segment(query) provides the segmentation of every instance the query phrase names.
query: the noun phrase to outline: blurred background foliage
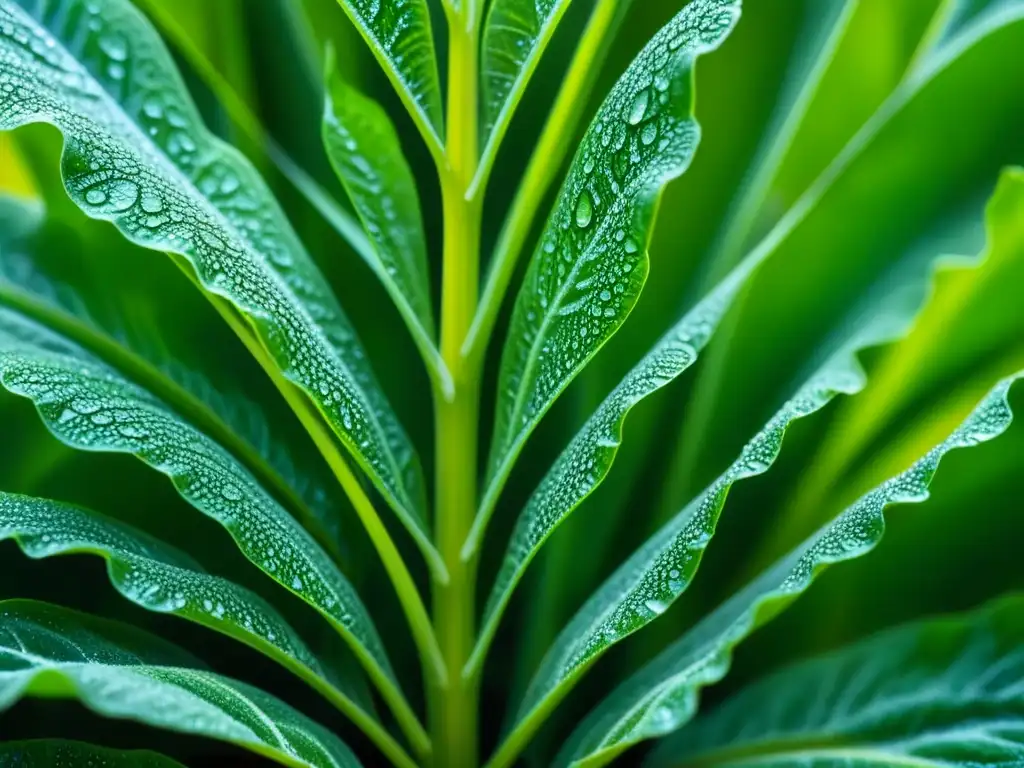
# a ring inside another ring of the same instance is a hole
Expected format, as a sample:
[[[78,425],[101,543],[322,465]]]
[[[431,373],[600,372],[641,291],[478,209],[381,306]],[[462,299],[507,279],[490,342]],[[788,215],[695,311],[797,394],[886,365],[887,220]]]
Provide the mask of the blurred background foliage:
[[[1002,167],[1024,161],[1024,32],[1019,23],[965,56],[878,130],[753,281],[694,370],[637,407],[629,420],[620,457],[605,484],[555,535],[510,606],[484,680],[484,744],[494,744],[508,707],[565,621],[626,554],[717,475],[813,367],[835,329],[860,306],[869,288],[940,254],[975,257],[986,244],[984,209]],[[692,168],[665,193],[651,249],[651,278],[629,321],[548,415],[516,468],[487,540],[480,584],[492,580],[516,514],[569,436],[661,333],[786,212],[883,105],[919,72],[940,0],[861,0],[840,40],[823,42],[827,29],[812,21],[845,12],[836,0],[745,0],[742,21],[718,54],[700,60],[696,106],[704,137]],[[934,444],[1000,376],[1024,366],[1024,218],[1007,221],[1008,257],[974,270],[948,266],[938,280],[951,286],[906,341],[864,355],[870,386],[794,426],[772,471],[735,487],[696,584],[659,622],[609,653],[552,718],[527,758],[544,766],[557,734],[626,671],[635,668],[756,572],[854,499]],[[164,33],[211,128],[240,147],[262,170],[359,332],[385,390],[432,476],[430,386],[400,317],[371,271],[278,171],[267,148],[276,145],[346,206],[319,142],[323,50],[330,41],[349,80],[381,100],[395,121],[419,182],[435,288],[440,284],[441,203],[430,158],[384,76],[333,0],[135,0]],[[969,607],[1022,584],[1024,425],[1018,422],[1002,440],[948,458],[926,504],[893,509],[884,543],[871,556],[831,571],[795,607],[740,649],[735,674],[708,695],[709,702],[783,662],[910,618]],[[294,461],[315,468],[321,460],[257,366],[183,275],[167,260],[140,256],[110,225],[89,220],[67,201],[56,177],[57,132],[34,127],[0,137],[0,184],[6,194],[43,200],[51,214],[36,243],[46,271],[87,299],[89,313],[115,336],[161,347],[150,352],[203,372],[222,397],[250,409],[267,443],[288,445]],[[129,457],[72,452],[47,434],[27,402],[5,394],[1,399],[0,488],[86,504],[151,531],[269,599],[314,641],[332,642],[321,623],[245,564],[223,530],[182,502],[166,479]],[[342,733],[359,750],[366,744],[339,716],[259,655],[194,626],[138,610],[114,595],[97,561],[81,558],[34,563],[6,542],[0,546],[0,591],[6,596],[47,598],[151,628],[204,655],[218,671],[254,680]],[[533,81],[500,154],[486,203],[484,253],[489,252],[592,2],[575,0]],[[91,718],[73,705],[28,701],[0,718],[0,736],[71,736],[166,750],[197,765],[253,764],[230,749]],[[329,501],[341,511],[336,554],[371,609],[402,679],[417,680],[416,658],[391,589],[341,493]],[[836,52],[755,218],[735,209],[737,195],[821,45],[833,43]],[[600,70],[583,125],[641,46],[682,4],[681,0],[633,2]],[[507,301],[490,353],[490,394],[511,302]],[[421,561],[398,534],[414,570]]]

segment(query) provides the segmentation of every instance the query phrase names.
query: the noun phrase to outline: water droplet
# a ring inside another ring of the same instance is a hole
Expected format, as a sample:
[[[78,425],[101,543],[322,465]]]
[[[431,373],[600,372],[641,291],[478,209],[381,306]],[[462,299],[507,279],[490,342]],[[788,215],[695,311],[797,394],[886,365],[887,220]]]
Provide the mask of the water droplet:
[[[644,125],[641,130],[640,137],[644,145],[650,145],[656,140],[658,131],[656,122],[652,121]]]
[[[148,97],[143,104],[143,111],[146,116],[155,119],[160,119],[163,115],[163,107],[159,100],[155,97]]]
[[[585,189],[578,199],[575,211],[575,220],[578,227],[583,228],[589,226],[593,215],[593,207],[590,195]]]
[[[230,501],[239,501],[242,497],[242,492],[235,486],[230,484],[226,484],[221,487],[221,493],[224,498]]]
[[[143,210],[148,213],[153,214],[158,213],[163,209],[163,204],[160,197],[151,192],[147,192],[142,195],[141,204]]]
[[[105,192],[99,189],[90,189],[85,193],[85,198],[88,203],[92,205],[101,205],[106,202],[107,196]]]
[[[628,118],[629,125],[637,125],[643,120],[646,114],[649,102],[649,91],[645,88],[636,94],[632,103]]]

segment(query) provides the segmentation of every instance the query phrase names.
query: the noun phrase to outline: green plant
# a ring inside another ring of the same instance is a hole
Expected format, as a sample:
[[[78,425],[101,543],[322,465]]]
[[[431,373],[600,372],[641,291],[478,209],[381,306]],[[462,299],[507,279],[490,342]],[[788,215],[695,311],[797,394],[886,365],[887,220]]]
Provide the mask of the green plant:
[[[647,750],[650,765],[1018,765],[1024,760],[1020,599],[1012,597],[949,620],[921,615],[973,605],[1017,585],[997,553],[1020,551],[998,498],[1017,499],[1011,387],[1024,374],[1024,2],[1018,0],[444,0],[447,85],[441,89],[429,0],[0,0],[0,380],[6,426],[0,537],[32,559],[85,553],[105,562],[106,576],[123,601],[94,588],[72,598],[77,571],[63,562],[5,579],[13,598],[0,603],[0,710],[26,698],[77,699],[95,714],[234,745],[286,766],[600,766]],[[834,578],[782,634],[749,637],[801,596],[828,566],[859,559],[882,539],[883,514],[892,503],[924,502],[940,461],[956,448],[941,496],[959,514],[912,530],[845,583]],[[0,764],[176,765],[155,753],[36,738],[0,744]],[[727,699],[695,719],[700,694],[727,675],[737,653],[738,682],[822,648],[859,641],[729,694],[728,680],[711,691]],[[186,762],[223,764],[238,754],[208,742],[159,741]],[[703,579],[679,602],[713,539]],[[931,586],[909,584],[908,571],[935,573]],[[986,543],[963,547],[964,531],[984,532]],[[731,492],[748,513],[722,515]]]

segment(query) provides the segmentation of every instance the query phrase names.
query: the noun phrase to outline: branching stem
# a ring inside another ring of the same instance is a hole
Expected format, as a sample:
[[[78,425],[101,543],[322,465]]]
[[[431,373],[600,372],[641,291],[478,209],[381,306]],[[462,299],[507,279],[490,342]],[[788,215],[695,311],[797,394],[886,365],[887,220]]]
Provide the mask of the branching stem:
[[[429,689],[430,724],[435,766],[446,768],[474,768],[477,764],[478,689],[475,683],[463,680],[461,673],[474,644],[475,563],[463,561],[459,554],[476,508],[480,369],[465,362],[460,350],[477,306],[481,204],[466,195],[478,163],[478,8],[475,0],[465,0],[449,13],[449,78],[446,162],[441,177],[445,231],[444,241],[441,326],[441,353],[454,382],[454,394],[448,399],[435,392],[436,468],[436,545],[448,570],[448,583],[434,582],[434,627],[447,673],[446,685],[434,685]]]

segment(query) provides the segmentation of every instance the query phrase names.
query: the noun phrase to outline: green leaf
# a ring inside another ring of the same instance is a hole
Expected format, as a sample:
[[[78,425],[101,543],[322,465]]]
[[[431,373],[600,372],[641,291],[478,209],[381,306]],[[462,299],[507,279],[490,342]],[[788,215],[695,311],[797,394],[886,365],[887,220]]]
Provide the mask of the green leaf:
[[[311,537],[224,449],[167,408],[161,401],[76,345],[38,324],[0,306],[0,385],[34,402],[48,429],[65,444],[82,450],[129,453],[171,478],[180,494],[199,511],[217,521],[228,531],[246,558],[275,581],[316,609],[346,640],[408,732],[422,738],[420,726],[400,690],[372,620],[350,583]]]
[[[1024,710],[1024,653],[1024,600],[1014,595],[970,614],[929,620],[892,629],[854,645],[783,670],[732,697],[723,706],[662,743],[648,761],[652,766],[713,765],[748,766],[826,766],[855,763],[860,766],[1001,766],[1018,764],[1024,754],[1024,735],[1019,726]]]
[[[480,60],[482,101],[481,106],[483,148],[478,177],[488,174],[515,111],[540,60],[571,0],[496,0],[491,4],[484,22]],[[473,188],[479,183],[474,179]],[[621,0],[625,5],[629,0]]]
[[[437,559],[423,520],[425,501],[421,470],[413,449],[375,381],[355,334],[327,285],[263,183],[244,157],[205,130],[167,51],[146,19],[125,0],[74,0],[71,5],[25,0],[5,0],[0,8],[0,69],[5,87],[0,87],[0,129],[9,130],[33,122],[51,122],[66,136],[62,170],[68,194],[91,217],[113,221],[132,242],[185,257],[206,290],[233,303],[247,318],[281,370],[312,399],[348,450],[399,515],[435,568]]]
[[[31,601],[13,600],[0,603],[0,711],[8,708],[25,696],[76,698],[93,711],[108,717],[131,719],[153,726],[233,743],[288,766],[340,767],[361,765],[348,748],[333,734],[273,697],[253,687],[194,667],[195,660],[166,642],[128,626],[99,619],[59,607]]]
[[[608,96],[582,142],[518,295],[501,365],[495,430],[488,466],[486,492],[466,549],[474,549],[514,462],[533,429],[557,397],[622,324],[638,297],[648,270],[647,244],[661,187],[684,172],[692,158],[699,139],[699,127],[693,116],[693,64],[698,55],[714,50],[724,40],[739,17],[739,0],[695,0],[659,31],[629,67]]]
[[[929,51],[930,55],[943,48],[941,47],[956,39],[958,35],[968,34],[973,27],[988,24],[1001,13],[1008,11],[1012,13],[1019,0],[947,0],[943,14],[937,19],[938,29],[934,31],[934,39]]]
[[[1013,307],[1014,288],[1024,277],[1024,171],[1016,167],[1004,171],[986,212],[988,244],[979,261],[947,258],[938,277],[935,295],[913,333],[887,353],[878,364],[865,397],[844,404],[828,436],[808,464],[804,478],[778,525],[780,537],[812,518],[827,497],[850,479],[848,470],[899,414],[937,390],[945,395],[955,382],[964,382],[1002,350],[1018,342],[1024,329],[1024,318],[1016,311],[993,312],[992,307]],[[948,349],[961,350],[957,355],[948,355]]]
[[[922,502],[928,498],[928,488],[943,456],[951,450],[973,446],[999,436],[1009,427],[1013,416],[1007,396],[1013,383],[1024,376],[1024,371],[1000,381],[954,432],[909,467],[872,490],[797,548],[699,622],[695,627],[613,691],[576,730],[558,757],[557,765],[602,766],[635,744],[672,733],[690,720],[695,712],[700,689],[721,679],[728,672],[732,649],[759,627],[776,616],[809,587],[822,570],[832,564],[859,557],[874,548],[884,532],[884,511],[889,504]]]
[[[381,280],[405,321],[435,381],[450,396],[453,386],[436,344],[436,332],[430,296],[426,241],[415,178],[403,154],[395,128],[381,106],[346,83],[336,68],[333,53],[328,58],[326,73],[326,98],[323,125],[323,139],[330,162],[353,204],[373,247],[367,262]]]
[[[669,472],[675,477],[686,471],[685,487],[706,481],[723,457],[720,447],[738,443],[761,422],[765,395],[777,396],[817,341],[815,328],[831,325],[849,309],[851,299],[876,280],[896,253],[966,200],[974,197],[981,181],[994,179],[1002,165],[1015,159],[1019,149],[1006,132],[1023,103],[1020,91],[1009,86],[1022,70],[1019,52],[1024,33],[1024,4],[1017,2],[985,24],[973,26],[952,44],[942,46],[909,74],[809,186],[793,193],[794,202],[743,260],[762,264],[741,309],[736,310],[733,330],[702,367],[689,408],[692,417],[680,445],[680,460]],[[939,139],[930,130],[954,102],[963,105],[961,131]],[[811,290],[789,291],[795,274]],[[714,427],[715,440],[710,431],[692,426],[698,420]],[[878,226],[862,227],[860,221],[876,221]],[[894,158],[899,158],[899,172],[894,172]]]
[[[0,540],[14,539],[23,552],[33,559],[80,553],[99,555],[106,561],[108,577],[121,595],[147,610],[178,616],[229,636],[265,654],[311,685],[361,727],[398,765],[415,765],[373,716],[371,703],[353,700],[353,694],[336,685],[303,641],[271,605],[250,591],[227,580],[207,574],[192,558],[121,522],[75,506],[54,501],[0,492]]]
[[[923,302],[928,275],[912,274],[896,289],[884,284],[885,299],[866,302],[867,308],[825,363],[744,447],[735,461],[715,480],[618,568],[573,617],[548,651],[527,690],[507,745],[493,762],[495,766],[506,765],[517,746],[523,743],[605,651],[657,619],[690,585],[714,533],[729,492],[736,482],[766,473],[780,454],[785,433],[793,421],[817,413],[839,394],[853,395],[863,388],[867,380],[855,356],[864,349],[894,341],[905,334]],[[489,602],[498,610],[541,544],[572,509],[580,503],[607,473],[619,444],[624,417],[633,403],[669,382],[695,359],[692,335],[707,331],[708,325],[690,324],[672,333],[633,370],[605,402],[543,482],[518,523],[498,581],[499,589]]]
[[[233,359],[221,353],[218,359],[188,360],[186,355],[195,351],[190,342],[203,322],[217,319],[173,266],[154,260],[128,264],[139,256],[139,250],[113,233],[99,242],[86,242],[80,221],[73,231],[33,202],[0,196],[0,302],[62,333],[132,377],[235,455],[271,491],[297,512],[326,548],[335,553],[344,534],[340,503],[333,478],[323,477],[323,464],[310,454],[295,454],[265,417],[265,409],[223,383],[240,373]],[[152,311],[156,298],[193,316],[193,310],[207,311],[192,325],[179,318],[172,329],[167,318]],[[218,362],[218,383],[205,373]],[[212,347],[217,346],[208,329],[202,330]]]
[[[182,24],[178,6],[168,9],[157,0],[144,0],[142,5],[169,44],[184,58],[219,102],[220,106],[249,144],[257,146],[291,184],[359,255],[368,260],[374,259],[373,251],[358,221],[327,192],[271,137],[234,84],[223,74],[218,62],[222,57],[215,40],[203,46],[197,42],[195,33],[205,31],[210,25],[200,12],[187,27]],[[296,49],[301,60],[293,87],[285,89],[288,108],[295,109],[295,89],[305,92],[320,87],[320,67],[313,41],[306,39],[302,11],[290,2],[278,2],[292,44],[284,48],[286,56]],[[219,6],[213,8],[202,6],[205,13],[225,12]],[[310,76],[303,77],[308,67]],[[316,97],[318,103],[321,97],[318,91]]]
[[[345,10],[379,62],[415,121],[435,158],[443,154],[444,125],[438,72],[428,6],[425,0],[392,0],[383,4],[380,0],[338,0],[339,5]]]
[[[562,453],[531,496],[517,523],[484,612],[481,633],[468,666],[469,672],[476,671],[482,663],[503,611],[526,569],[551,534],[607,477],[619,449],[625,417],[635,405],[676,379],[695,362],[753,272],[742,267],[731,274],[680,320],[610,393]],[[815,15],[813,41],[807,45],[827,61],[837,33],[830,32]],[[780,118],[779,149],[766,152],[770,156],[787,148],[786,124],[795,121],[806,107],[799,104]],[[828,8],[816,6],[830,23],[845,23],[844,9],[834,4]],[[808,95],[792,97],[795,102],[805,101]],[[776,161],[769,159],[764,161],[770,169]],[[825,65],[817,62],[815,69]]]
[[[811,188],[821,191],[848,172],[849,159],[866,150],[861,146],[848,155],[844,147],[855,148],[854,137],[874,140],[867,127],[881,128],[890,118],[883,107],[905,79],[940,0],[918,0],[894,4],[871,2],[820,2],[807,5],[803,11],[806,36],[791,54],[790,72],[773,123],[741,194],[736,199],[730,217],[719,223],[719,241],[702,269],[705,278],[719,279],[726,268],[734,266],[764,233],[784,231],[782,242],[773,245],[773,250],[783,250],[789,236],[780,223],[807,203],[818,204]],[[698,488],[727,456],[714,456],[715,433],[720,434],[722,414],[712,407],[727,386],[721,380],[723,373],[736,359],[732,339],[741,310],[737,310],[701,369],[688,408],[690,414],[676,436],[669,479],[656,515],[663,518]],[[762,418],[760,414],[733,437],[738,441]],[[848,290],[845,296],[857,296],[860,291]],[[749,399],[756,403],[763,393]]]
[[[167,757],[151,751],[110,749],[82,742],[52,739],[47,740],[11,741],[0,743],[0,764],[7,768],[55,768],[61,766],[87,766],[99,768],[184,768],[181,764]]]
[[[467,672],[477,672],[482,665],[507,604],[530,564],[556,528],[593,493],[609,474],[621,444],[623,424],[630,410],[641,401],[672,382],[692,365],[709,340],[738,291],[741,283],[725,282],[682,318],[610,393],[558,457],[526,504],[518,519],[484,611],[479,638],[467,668]]]

